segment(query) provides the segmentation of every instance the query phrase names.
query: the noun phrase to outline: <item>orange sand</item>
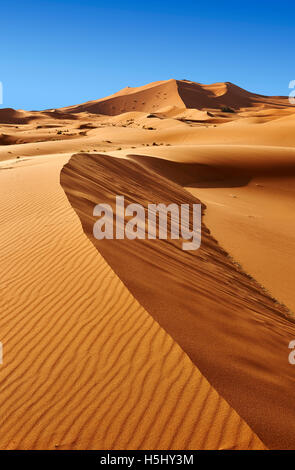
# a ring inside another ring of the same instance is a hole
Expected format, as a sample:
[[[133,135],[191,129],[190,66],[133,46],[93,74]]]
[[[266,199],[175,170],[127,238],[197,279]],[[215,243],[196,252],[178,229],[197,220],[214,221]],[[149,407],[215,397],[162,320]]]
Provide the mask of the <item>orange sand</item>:
[[[0,109],[0,166],[1,262],[0,339],[4,347],[4,364],[0,366],[1,413],[0,449],[207,449],[294,448],[294,410],[292,397],[295,371],[288,362],[288,342],[295,338],[294,316],[295,298],[293,286],[295,259],[294,212],[295,110],[285,97],[266,97],[250,93],[230,83],[203,85],[186,81],[168,80],[133,89],[126,88],[110,97],[63,109],[33,112]],[[197,253],[185,253],[174,243],[162,241],[154,243],[116,241],[91,244],[92,210],[94,203],[118,193],[137,200],[201,200],[204,205],[204,226],[202,247]],[[222,248],[242,267],[237,268]],[[284,303],[284,307],[273,301],[271,296]]]

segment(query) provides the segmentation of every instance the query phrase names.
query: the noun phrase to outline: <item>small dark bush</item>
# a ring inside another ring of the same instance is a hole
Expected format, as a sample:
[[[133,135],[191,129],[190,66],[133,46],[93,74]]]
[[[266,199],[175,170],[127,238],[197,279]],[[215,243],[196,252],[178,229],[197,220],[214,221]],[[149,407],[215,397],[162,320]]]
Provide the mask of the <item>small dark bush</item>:
[[[222,112],[229,113],[235,113],[235,110],[227,106],[223,106],[221,109]]]

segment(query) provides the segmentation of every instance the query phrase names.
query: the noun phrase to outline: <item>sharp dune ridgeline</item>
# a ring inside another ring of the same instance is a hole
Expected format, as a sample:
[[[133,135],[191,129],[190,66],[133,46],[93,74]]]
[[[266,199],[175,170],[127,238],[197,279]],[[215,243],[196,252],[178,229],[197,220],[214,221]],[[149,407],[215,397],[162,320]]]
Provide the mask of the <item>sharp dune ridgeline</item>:
[[[295,408],[293,402],[295,367],[288,362],[290,340],[295,340],[295,298],[293,284],[295,273],[295,109],[286,97],[268,97],[249,92],[229,82],[204,85],[186,80],[165,80],[134,88],[127,87],[108,97],[68,107],[38,111],[0,109],[0,165],[1,259],[0,340],[3,345],[3,363],[0,367],[0,449],[294,449]],[[198,251],[182,251],[179,240],[96,240],[93,236],[93,208],[98,202],[114,205],[115,195],[124,195],[126,203],[135,202],[147,207],[148,203],[202,203],[202,243]]]
[[[92,214],[93,205],[103,200],[111,204],[123,186],[126,203],[141,203],[144,207],[146,201],[182,204],[197,202],[191,195],[169,180],[148,169],[148,158],[116,159],[98,155],[75,155],[62,171],[61,181],[70,202],[81,220],[84,231],[133,295],[160,324],[180,345],[211,383],[228,401],[250,425],[268,447],[292,447],[293,436],[287,437],[293,425],[295,411],[292,401],[294,377],[285,353],[289,338],[295,335],[295,323],[291,314],[267,295],[260,286],[237,268],[208,232],[207,227],[203,225],[201,249],[190,253],[182,251],[177,240],[94,240],[93,227],[96,219]],[[163,160],[161,167],[164,172],[167,161]],[[179,176],[176,164],[173,175]]]
[[[172,80],[156,82],[137,88],[128,87],[106,98],[62,109],[64,112],[77,113],[86,111],[97,114],[119,115],[123,112],[142,111],[159,111],[163,107],[171,106],[172,107],[201,110],[208,108],[217,109],[215,108],[230,106],[235,109],[239,109],[249,107],[270,106],[279,107],[291,107],[286,97],[268,97],[251,93],[229,82],[209,85],[204,85],[186,80]]]

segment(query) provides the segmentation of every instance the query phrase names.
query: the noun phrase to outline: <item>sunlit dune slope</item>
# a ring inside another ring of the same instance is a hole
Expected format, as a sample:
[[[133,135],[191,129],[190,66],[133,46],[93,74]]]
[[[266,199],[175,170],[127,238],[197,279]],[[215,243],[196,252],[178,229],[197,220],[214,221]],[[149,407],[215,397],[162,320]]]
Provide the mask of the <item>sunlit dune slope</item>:
[[[295,330],[292,313],[269,297],[274,297],[295,312],[295,239],[294,205],[295,169],[295,110],[286,97],[268,97],[251,93],[229,82],[204,85],[186,80],[166,80],[134,88],[127,87],[112,96],[66,108],[35,111],[0,109],[0,244],[1,248],[0,281],[0,339],[4,347],[4,364],[0,366],[0,449],[209,449],[294,448],[294,368],[288,362],[288,343],[295,338]],[[94,204],[101,202],[113,203],[115,194],[124,194],[127,202],[196,202],[198,197],[204,204],[203,242],[199,252],[183,252],[176,241],[97,241],[92,238]],[[62,171],[61,180],[66,196],[60,185],[59,172],[73,153],[78,153]],[[241,269],[267,289],[267,293]]]
[[[269,97],[251,93],[229,82],[205,85],[185,80],[176,80],[172,79],[134,88],[127,87],[108,97],[69,107],[39,111],[16,110],[8,108],[0,109],[0,161],[24,156],[76,152],[112,151],[126,146],[135,147],[170,145],[213,144],[287,146],[295,146],[294,120],[295,108],[286,97]]]
[[[293,285],[295,276],[295,149],[287,147],[238,145],[185,145],[180,146],[145,148],[138,150],[139,158],[141,162],[184,187],[207,205],[206,222],[216,239],[242,266],[245,271],[249,273],[275,297],[295,312],[295,294]],[[113,152],[118,155],[124,155],[130,152],[126,151]]]
[[[135,299],[88,240],[59,183],[60,169],[69,157],[58,155],[0,165],[1,255],[0,339],[3,343],[4,363],[0,367],[0,449],[7,449],[215,449],[263,449],[263,445],[249,427],[211,386],[176,343],[153,319]]]
[[[175,183],[136,160],[116,159],[107,155],[74,155],[62,171],[61,182],[69,200],[79,216],[85,232],[94,245],[109,263],[130,291],[147,310],[180,345],[216,389],[246,421],[269,448],[294,448],[295,414],[293,399],[295,372],[288,362],[288,344],[295,336],[295,324],[288,311],[267,295],[259,285],[237,267],[212,237],[203,224],[201,249],[194,252],[181,251],[179,240],[106,240],[98,241],[93,238],[93,226],[96,219],[92,215],[95,204],[104,202],[113,205],[115,195],[124,194],[127,203],[138,202],[145,206],[149,202],[160,202],[193,203],[197,200]]]
[[[79,105],[62,108],[62,112],[76,113],[83,112],[98,113],[110,115],[115,115],[130,111],[140,111],[155,112],[167,106],[179,108],[193,108],[197,109],[212,108],[220,108],[228,106],[234,109],[238,109],[252,107],[289,107],[290,103],[286,97],[268,97],[251,93],[229,82],[209,85],[205,85],[190,81],[170,79],[166,81],[154,82],[144,86],[134,88],[128,87],[108,97],[92,101]]]

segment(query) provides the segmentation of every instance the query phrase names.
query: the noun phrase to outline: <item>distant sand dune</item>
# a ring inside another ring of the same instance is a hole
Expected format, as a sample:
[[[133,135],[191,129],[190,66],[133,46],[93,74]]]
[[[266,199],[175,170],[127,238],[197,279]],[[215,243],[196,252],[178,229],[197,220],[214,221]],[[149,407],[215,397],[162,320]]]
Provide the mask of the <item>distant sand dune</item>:
[[[227,106],[237,109],[256,106],[283,107],[290,107],[290,103],[286,97],[268,97],[251,93],[229,82],[204,85],[186,80],[172,80],[156,82],[143,86],[134,88],[128,87],[108,97],[92,101],[79,105],[62,108],[62,111],[73,113],[85,112],[98,113],[110,115],[117,115],[129,111],[145,111],[154,112],[159,110],[164,107],[189,108],[199,109],[210,108],[221,108]]]
[[[15,136],[4,134],[0,134],[0,145],[11,145],[16,143],[17,141],[17,139],[13,137]]]

